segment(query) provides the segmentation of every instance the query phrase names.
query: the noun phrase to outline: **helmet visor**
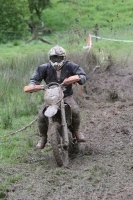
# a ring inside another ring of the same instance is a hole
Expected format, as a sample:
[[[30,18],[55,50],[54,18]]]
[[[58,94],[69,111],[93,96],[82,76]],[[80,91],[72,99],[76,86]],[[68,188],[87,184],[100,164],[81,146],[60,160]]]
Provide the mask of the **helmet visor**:
[[[55,55],[51,56],[50,55],[50,59],[54,64],[55,62],[59,63],[63,61],[64,60],[64,56],[60,56]]]

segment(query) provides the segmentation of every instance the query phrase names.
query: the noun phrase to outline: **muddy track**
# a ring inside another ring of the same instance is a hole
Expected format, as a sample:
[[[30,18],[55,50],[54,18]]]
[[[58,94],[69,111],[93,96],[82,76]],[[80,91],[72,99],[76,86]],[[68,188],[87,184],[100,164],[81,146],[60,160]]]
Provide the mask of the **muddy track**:
[[[53,156],[52,151],[38,151],[32,148],[30,153],[26,163],[22,163],[14,168],[16,175],[20,170],[23,176],[21,181],[14,183],[8,191],[6,199],[11,200],[81,200],[133,200],[133,119],[133,77],[132,66],[125,67],[122,68],[118,66],[107,70],[100,69],[100,70],[92,75],[84,87],[84,92],[83,97],[79,97],[76,90],[75,95],[78,102],[81,107],[81,130],[85,133],[87,140],[86,144],[81,144],[79,153],[72,156],[68,168],[58,168]],[[6,169],[7,172],[11,172],[11,169]],[[48,143],[46,149],[50,148]]]

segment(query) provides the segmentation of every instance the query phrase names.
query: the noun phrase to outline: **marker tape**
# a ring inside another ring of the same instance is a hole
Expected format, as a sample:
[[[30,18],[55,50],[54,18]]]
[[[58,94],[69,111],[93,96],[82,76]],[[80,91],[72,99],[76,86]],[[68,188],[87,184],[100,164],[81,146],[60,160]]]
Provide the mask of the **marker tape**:
[[[89,52],[92,48],[92,42],[91,38],[95,38],[103,40],[113,41],[118,42],[133,42],[133,40],[123,40],[115,39],[105,38],[93,35],[89,34],[88,37],[87,41],[87,45],[82,47],[84,48],[82,49],[89,49]],[[103,61],[104,59],[104,53],[102,49]]]
[[[107,40],[119,42],[133,42],[133,40],[121,40],[115,39],[105,38],[97,36],[91,35],[91,37],[104,40]]]

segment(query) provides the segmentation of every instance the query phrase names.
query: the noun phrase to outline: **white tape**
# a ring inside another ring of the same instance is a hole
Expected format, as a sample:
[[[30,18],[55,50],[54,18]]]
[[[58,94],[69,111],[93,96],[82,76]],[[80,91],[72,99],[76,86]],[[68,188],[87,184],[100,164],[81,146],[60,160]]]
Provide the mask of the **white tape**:
[[[90,46],[83,46],[83,49],[90,49]]]
[[[105,38],[97,36],[91,35],[91,37],[104,40],[107,40],[119,42],[133,42],[133,40],[121,40],[115,39]]]

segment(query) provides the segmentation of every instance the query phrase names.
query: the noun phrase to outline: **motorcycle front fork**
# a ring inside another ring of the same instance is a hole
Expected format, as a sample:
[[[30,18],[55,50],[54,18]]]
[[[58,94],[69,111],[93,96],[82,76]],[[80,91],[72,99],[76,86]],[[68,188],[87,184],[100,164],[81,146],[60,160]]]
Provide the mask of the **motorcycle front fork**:
[[[64,148],[67,149],[69,145],[69,141],[68,132],[66,120],[65,111],[65,107],[63,99],[61,102],[61,137],[62,135],[61,139],[62,141],[60,145]],[[48,118],[49,125],[50,127],[50,124],[54,123],[53,118],[51,117]]]
[[[62,100],[61,103],[61,117],[62,131],[63,142],[64,146],[68,147],[69,143],[68,130],[68,129],[66,121],[65,109],[64,100]]]

